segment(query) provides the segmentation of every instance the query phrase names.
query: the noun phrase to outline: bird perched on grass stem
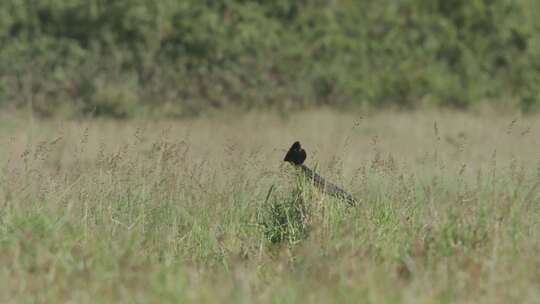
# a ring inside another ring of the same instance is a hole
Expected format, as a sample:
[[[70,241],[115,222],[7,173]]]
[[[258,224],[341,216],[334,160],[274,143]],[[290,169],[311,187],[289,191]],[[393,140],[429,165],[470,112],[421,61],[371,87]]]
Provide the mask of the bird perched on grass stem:
[[[357,204],[357,200],[350,194],[344,190],[333,184],[327,181],[321,176],[303,164],[307,156],[305,150],[301,146],[300,142],[297,141],[296,140],[288,151],[284,159],[284,161],[288,162],[301,169],[304,174],[308,180],[312,183],[322,192],[344,200],[351,205]]]

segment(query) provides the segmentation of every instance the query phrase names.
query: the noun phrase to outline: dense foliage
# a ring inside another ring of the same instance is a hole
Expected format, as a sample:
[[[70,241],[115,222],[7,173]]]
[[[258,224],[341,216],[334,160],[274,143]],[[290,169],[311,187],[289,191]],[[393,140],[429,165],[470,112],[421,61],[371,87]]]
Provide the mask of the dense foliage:
[[[246,108],[276,107],[287,108],[326,104],[338,106],[355,105],[414,107],[429,104],[466,108],[477,102],[509,103],[519,105],[525,111],[536,109],[540,99],[540,2],[533,0],[281,0],[272,1],[252,0],[163,0],[159,1],[143,0],[9,0],[0,2],[0,104],[10,107],[32,106],[40,114],[69,113],[86,113],[123,117],[144,113],[156,113],[174,116],[196,114],[207,109],[231,106]]]

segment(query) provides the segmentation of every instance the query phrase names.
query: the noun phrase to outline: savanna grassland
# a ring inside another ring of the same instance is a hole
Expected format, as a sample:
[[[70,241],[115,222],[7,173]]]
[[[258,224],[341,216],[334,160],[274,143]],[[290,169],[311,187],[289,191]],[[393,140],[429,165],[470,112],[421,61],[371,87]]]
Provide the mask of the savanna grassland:
[[[444,303],[536,303],[540,297],[540,131],[538,116],[478,114],[444,111],[423,111],[404,113],[350,114],[324,110],[312,110],[289,115],[253,113],[238,115],[218,115],[174,121],[125,120],[55,121],[0,113],[0,302],[5,303]],[[291,143],[299,139],[308,152],[307,164],[354,194],[360,202],[356,208],[319,193],[295,174],[295,168],[281,161]]]

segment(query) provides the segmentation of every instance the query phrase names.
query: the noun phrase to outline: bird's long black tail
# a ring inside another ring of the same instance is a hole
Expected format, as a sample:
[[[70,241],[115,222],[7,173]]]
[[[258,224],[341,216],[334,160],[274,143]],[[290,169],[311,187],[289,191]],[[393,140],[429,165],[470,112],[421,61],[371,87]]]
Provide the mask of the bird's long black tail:
[[[358,203],[356,199],[350,194],[336,185],[327,181],[321,176],[315,172],[311,169],[304,165],[299,165],[305,175],[308,179],[308,181],[312,183],[319,189],[324,193],[331,195],[340,199],[344,200],[350,204],[354,205]]]

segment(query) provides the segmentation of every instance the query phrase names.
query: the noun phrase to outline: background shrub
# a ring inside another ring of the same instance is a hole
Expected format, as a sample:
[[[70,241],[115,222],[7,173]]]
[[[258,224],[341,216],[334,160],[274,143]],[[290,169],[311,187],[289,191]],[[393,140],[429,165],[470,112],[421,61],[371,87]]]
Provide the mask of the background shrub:
[[[143,113],[173,116],[194,115],[210,109],[230,106],[246,108],[297,108],[315,105],[349,106],[367,104],[374,107],[394,106],[412,108],[427,104],[465,108],[482,101],[512,103],[527,111],[536,110],[540,94],[538,90],[540,70],[540,3],[532,0],[361,0],[357,1],[283,0],[276,1],[242,0],[203,1],[97,0],[27,0],[0,2],[0,105],[11,107],[32,106],[36,112],[46,115],[60,113],[106,115],[123,118]]]

